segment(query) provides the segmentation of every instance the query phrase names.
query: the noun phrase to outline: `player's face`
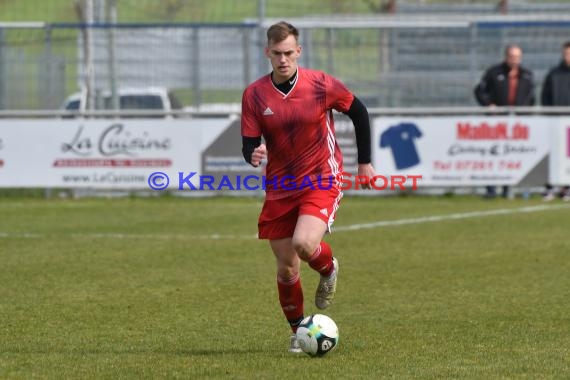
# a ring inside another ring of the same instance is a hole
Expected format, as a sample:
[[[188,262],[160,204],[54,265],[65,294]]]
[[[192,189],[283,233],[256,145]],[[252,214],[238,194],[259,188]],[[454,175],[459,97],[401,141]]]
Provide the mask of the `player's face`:
[[[301,53],[301,47],[297,42],[293,35],[289,35],[287,38],[280,42],[276,43],[271,43],[266,47],[265,52],[271,63],[273,70],[273,79],[278,83],[282,83],[293,75],[297,69],[297,60]]]
[[[522,58],[522,51],[520,48],[516,47],[512,47],[507,51],[505,59],[508,66],[512,69],[517,69],[520,65]]]

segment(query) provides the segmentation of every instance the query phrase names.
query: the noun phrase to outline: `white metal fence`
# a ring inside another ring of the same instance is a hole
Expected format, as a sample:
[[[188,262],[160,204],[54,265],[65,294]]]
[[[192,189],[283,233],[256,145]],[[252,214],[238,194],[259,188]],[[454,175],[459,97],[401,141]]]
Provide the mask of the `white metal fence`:
[[[239,102],[243,87],[270,69],[262,53],[264,43],[263,32],[270,23],[279,19],[266,19],[263,23],[249,22],[234,24],[89,24],[0,24],[0,109],[57,109],[66,96],[90,84],[95,91],[111,88],[161,86],[174,90],[186,105]],[[537,92],[548,69],[559,62],[561,44],[570,38],[570,13],[550,14],[486,15],[434,15],[398,14],[389,16],[309,17],[288,19],[301,29],[301,43],[305,46],[300,65],[327,71],[341,79],[371,107],[437,107],[474,105],[473,88],[485,68],[502,60],[503,47],[509,43],[517,43],[523,48],[523,64],[535,72]]]

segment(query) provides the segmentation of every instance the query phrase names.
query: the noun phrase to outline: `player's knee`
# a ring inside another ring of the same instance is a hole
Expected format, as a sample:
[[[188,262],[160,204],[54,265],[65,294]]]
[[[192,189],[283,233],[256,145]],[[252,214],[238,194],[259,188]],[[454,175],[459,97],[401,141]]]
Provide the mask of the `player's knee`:
[[[277,276],[279,281],[283,283],[287,283],[293,279],[298,276],[299,272],[297,268],[293,267],[283,267],[278,269]]]
[[[318,245],[318,241],[317,243],[312,242],[308,239],[298,238],[293,238],[292,244],[299,257],[304,261],[308,261],[313,253],[316,249]]]

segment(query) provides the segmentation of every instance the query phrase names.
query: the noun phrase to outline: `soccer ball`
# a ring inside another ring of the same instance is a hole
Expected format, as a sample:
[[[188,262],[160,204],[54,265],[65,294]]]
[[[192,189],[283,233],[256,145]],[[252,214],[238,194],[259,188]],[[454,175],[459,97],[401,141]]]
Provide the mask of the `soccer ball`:
[[[314,314],[303,319],[298,327],[296,334],[297,340],[302,351],[311,356],[322,356],[334,349],[338,345],[339,335],[338,328],[335,322],[328,316],[320,314]]]

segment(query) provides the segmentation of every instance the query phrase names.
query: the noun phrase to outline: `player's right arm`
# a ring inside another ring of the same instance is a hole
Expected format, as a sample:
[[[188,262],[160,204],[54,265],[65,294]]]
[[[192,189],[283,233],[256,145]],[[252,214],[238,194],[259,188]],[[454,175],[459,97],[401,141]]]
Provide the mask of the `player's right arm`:
[[[267,152],[265,145],[261,143],[261,130],[258,125],[256,117],[255,111],[251,105],[251,89],[249,86],[244,92],[242,98],[241,130],[242,140],[242,153],[245,161],[255,167],[259,166],[262,160],[266,158]]]
[[[242,153],[245,160],[250,164],[255,167],[259,166],[263,160],[267,158],[267,150],[265,144],[261,144],[261,137],[250,137],[242,136]]]

